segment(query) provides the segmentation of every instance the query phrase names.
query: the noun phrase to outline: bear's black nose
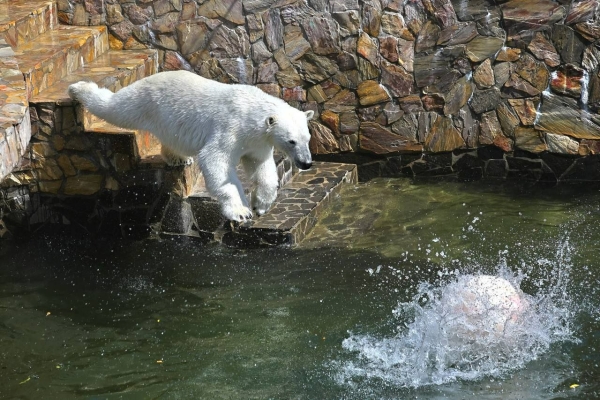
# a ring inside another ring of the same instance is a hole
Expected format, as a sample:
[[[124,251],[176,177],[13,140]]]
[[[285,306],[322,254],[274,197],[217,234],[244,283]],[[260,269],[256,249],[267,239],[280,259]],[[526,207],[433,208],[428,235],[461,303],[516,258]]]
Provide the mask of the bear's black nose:
[[[310,169],[312,165],[312,162],[297,162],[296,164],[299,169],[304,170]]]

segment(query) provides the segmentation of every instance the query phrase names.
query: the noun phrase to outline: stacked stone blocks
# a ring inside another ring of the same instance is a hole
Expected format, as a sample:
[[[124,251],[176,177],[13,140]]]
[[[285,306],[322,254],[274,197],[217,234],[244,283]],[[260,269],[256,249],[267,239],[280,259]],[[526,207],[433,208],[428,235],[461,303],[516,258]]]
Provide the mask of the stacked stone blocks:
[[[488,159],[482,157],[484,176],[497,176],[495,167],[503,164],[502,178],[512,175],[508,159],[512,157],[539,160],[556,180],[568,178],[560,168],[553,171],[555,162],[544,160],[542,156],[572,159],[569,169],[577,169],[576,162],[592,163],[600,148],[600,122],[596,116],[600,102],[599,56],[597,46],[600,35],[600,9],[598,0],[561,1],[547,0],[522,1],[462,0],[167,0],[105,3],[94,0],[61,2],[60,19],[78,25],[100,20],[109,26],[110,45],[116,48],[152,47],[158,49],[162,69],[188,69],[222,82],[254,84],[300,108],[314,110],[319,118],[310,124],[313,137],[310,149],[316,154],[362,153],[376,158],[409,153],[420,157],[406,157],[405,172],[413,175],[422,170],[432,173],[436,168],[424,154],[453,153],[456,160],[466,153],[479,159],[481,148],[492,148],[482,155],[500,154],[487,169]],[[448,163],[451,172],[460,172],[466,163]]]
[[[0,137],[0,178],[0,215],[4,233],[11,224],[15,232],[32,224],[46,223],[81,224],[95,231],[118,229],[121,234],[147,232],[153,219],[162,212],[159,206],[167,198],[165,193],[175,189],[185,196],[193,184],[186,182],[191,176],[177,171],[165,171],[162,162],[156,163],[156,155],[161,149],[148,133],[123,131],[91,119],[67,97],[68,84],[84,79],[93,81],[115,91],[157,71],[156,51],[147,49],[125,52],[108,51],[107,27],[83,27],[58,25],[56,5],[50,2],[29,2],[9,1],[0,5],[6,16],[0,22],[3,46],[0,50],[0,89],[2,133]]]

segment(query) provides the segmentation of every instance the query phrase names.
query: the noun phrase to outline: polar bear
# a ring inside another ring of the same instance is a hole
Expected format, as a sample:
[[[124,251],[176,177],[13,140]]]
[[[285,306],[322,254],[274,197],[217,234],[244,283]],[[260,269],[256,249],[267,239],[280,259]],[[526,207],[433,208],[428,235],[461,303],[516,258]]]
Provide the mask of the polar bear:
[[[236,171],[236,166],[241,162],[254,187],[251,197],[251,206],[258,216],[264,214],[276,198],[278,185],[278,176],[273,157],[273,147],[279,149],[291,159],[299,169],[311,168],[312,161],[309,145],[310,135],[307,123],[313,116],[313,111],[303,112],[292,107],[283,101],[249,85],[225,84],[210,80],[186,71],[171,71],[156,74],[143,79],[114,93],[91,82],[81,81],[70,85],[68,91],[70,97],[84,105],[91,113],[114,125],[129,129],[150,131],[159,139],[163,148],[162,154],[168,162],[182,162],[191,157],[196,157],[204,176],[208,192],[219,200],[224,217],[234,221],[245,221],[253,216]]]

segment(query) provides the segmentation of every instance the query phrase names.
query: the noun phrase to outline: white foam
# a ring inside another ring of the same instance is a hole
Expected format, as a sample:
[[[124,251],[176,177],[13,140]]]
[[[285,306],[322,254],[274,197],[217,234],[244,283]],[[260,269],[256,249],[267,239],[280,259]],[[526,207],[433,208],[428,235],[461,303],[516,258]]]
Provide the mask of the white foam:
[[[395,337],[353,334],[343,341],[342,348],[352,353],[350,361],[335,362],[337,384],[353,386],[359,381],[375,379],[397,387],[417,387],[442,384],[458,380],[478,380],[489,376],[500,377],[525,365],[545,353],[554,342],[575,341],[570,322],[574,313],[566,287],[569,279],[569,266],[560,262],[549,264],[547,260],[538,260],[539,268],[549,270],[547,277],[541,281],[538,293],[529,295],[520,290],[520,283],[525,276],[513,273],[501,263],[495,275],[450,273],[451,280],[442,284],[420,283],[416,294],[411,301],[399,304],[393,313],[402,326]]]

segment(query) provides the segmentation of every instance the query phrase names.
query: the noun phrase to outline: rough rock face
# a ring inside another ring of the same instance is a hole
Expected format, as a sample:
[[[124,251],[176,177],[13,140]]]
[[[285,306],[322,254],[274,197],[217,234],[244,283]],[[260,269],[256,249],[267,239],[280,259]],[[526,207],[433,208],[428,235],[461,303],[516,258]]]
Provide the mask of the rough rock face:
[[[185,0],[137,1],[67,0],[59,3],[61,21],[73,24],[108,24],[113,46],[117,48],[153,47],[159,49],[162,70],[188,69],[209,78],[225,82],[254,84],[302,109],[314,109],[319,118],[309,125],[313,135],[311,150],[316,153],[359,151],[378,155],[412,152],[443,152],[492,146],[504,152],[520,149],[532,153],[541,152],[588,155],[598,153],[600,136],[600,49],[600,2],[596,0],[562,1],[557,0],[505,1],[477,0],[329,0],[308,1],[290,0]]]

